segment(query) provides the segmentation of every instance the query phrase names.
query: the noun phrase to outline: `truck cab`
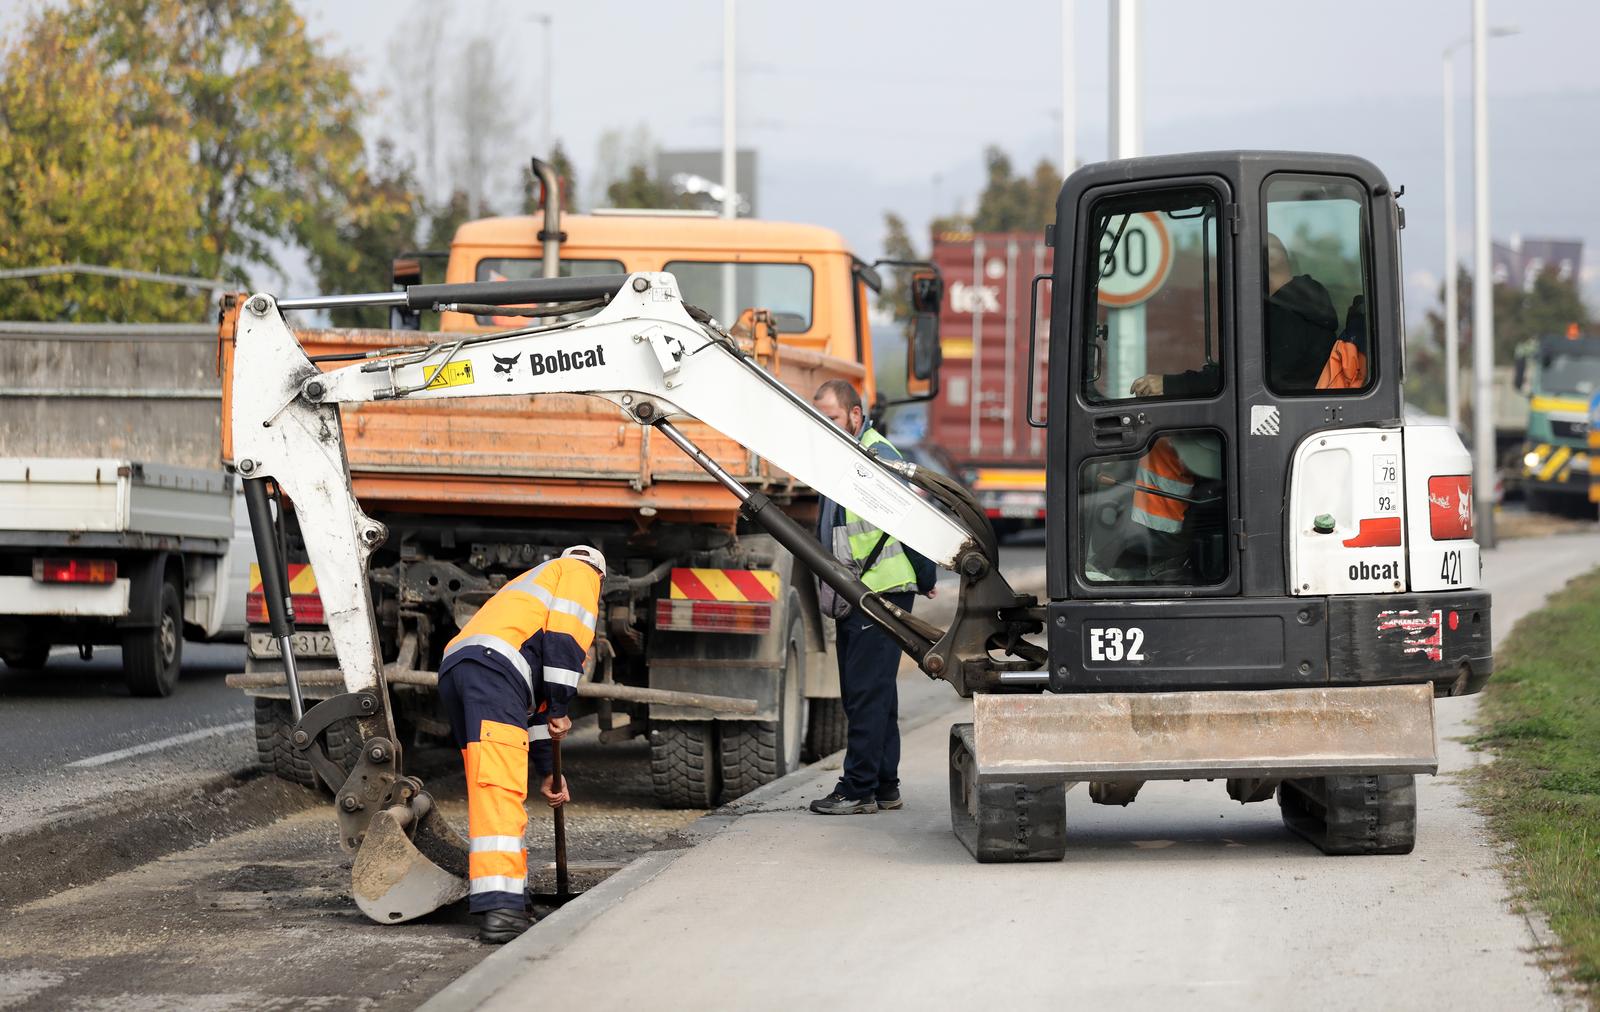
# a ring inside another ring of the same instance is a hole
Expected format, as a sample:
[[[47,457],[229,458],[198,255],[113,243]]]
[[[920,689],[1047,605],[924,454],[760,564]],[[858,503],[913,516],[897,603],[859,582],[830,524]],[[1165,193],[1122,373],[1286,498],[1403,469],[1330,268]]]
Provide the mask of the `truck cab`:
[[[1551,510],[1565,503],[1600,502],[1595,493],[1593,460],[1590,450],[1590,417],[1600,391],[1600,337],[1582,337],[1575,328],[1569,335],[1546,335],[1519,346],[1515,361],[1514,384],[1528,400],[1526,435],[1522,447],[1521,482],[1531,509]]]

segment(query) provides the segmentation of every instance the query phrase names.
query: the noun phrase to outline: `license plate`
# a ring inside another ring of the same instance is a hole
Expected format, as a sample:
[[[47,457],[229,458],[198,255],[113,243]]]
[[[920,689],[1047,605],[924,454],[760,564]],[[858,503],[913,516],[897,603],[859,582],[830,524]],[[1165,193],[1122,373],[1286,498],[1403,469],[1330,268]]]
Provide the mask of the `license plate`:
[[[315,632],[294,632],[289,640],[295,657],[336,657],[331,631]],[[280,641],[269,633],[250,632],[248,642],[248,651],[251,656],[259,658],[275,658],[281,655]]]
[[[1002,518],[1038,519],[1042,512],[1038,507],[1028,504],[1004,504],[999,507],[999,512]]]

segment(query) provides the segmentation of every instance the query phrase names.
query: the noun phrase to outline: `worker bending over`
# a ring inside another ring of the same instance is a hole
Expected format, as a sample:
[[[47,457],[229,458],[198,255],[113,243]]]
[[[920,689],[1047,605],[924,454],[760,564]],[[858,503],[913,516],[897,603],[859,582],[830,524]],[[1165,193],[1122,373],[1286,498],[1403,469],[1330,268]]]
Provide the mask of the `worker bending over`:
[[[530,927],[526,897],[525,802],[528,795],[528,753],[542,778],[541,794],[553,808],[570,800],[566,783],[554,784],[551,741],[563,737],[572,726],[568,711],[594,638],[605,560],[599,549],[575,546],[504,585],[447,645],[440,668],[439,693],[465,766],[470,842],[469,871],[469,909],[484,916],[479,940],[493,945],[509,941]]]

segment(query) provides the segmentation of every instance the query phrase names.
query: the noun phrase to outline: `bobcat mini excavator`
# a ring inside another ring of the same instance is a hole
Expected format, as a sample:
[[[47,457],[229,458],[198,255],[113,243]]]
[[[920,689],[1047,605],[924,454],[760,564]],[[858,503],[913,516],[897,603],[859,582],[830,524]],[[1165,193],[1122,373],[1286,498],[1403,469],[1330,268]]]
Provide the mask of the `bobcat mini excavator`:
[[[954,832],[979,861],[1056,860],[1065,854],[1065,789],[1086,782],[1094,802],[1126,805],[1150,779],[1221,780],[1240,803],[1277,798],[1288,826],[1328,853],[1408,853],[1415,839],[1415,774],[1437,772],[1433,698],[1480,691],[1492,671],[1489,595],[1481,590],[1468,454],[1450,427],[1406,424],[1402,416],[1403,331],[1398,197],[1374,165],[1351,156],[1228,151],[1087,165],[1065,181],[1046,240],[1055,247],[1054,273],[1034,279],[1034,322],[1048,281],[1050,322],[1045,393],[1030,397],[1029,421],[1048,429],[1047,589],[1043,601],[1016,593],[999,570],[995,533],[968,493],[935,473],[872,456],[744,354],[710,315],[684,303],[673,275],[663,273],[407,287],[404,291],[283,301],[262,293],[246,299],[236,330],[232,416],[235,463],[245,482],[274,634],[280,638],[296,720],[293,742],[332,789],[358,906],[377,922],[408,921],[465,895],[466,849],[416,779],[403,774],[367,583],[368,557],[386,536],[352,495],[338,405],[388,399],[590,393],[673,442],[740,500],[745,522],[761,527],[885,630],[924,671],[974,700],[974,719],[950,732],[950,798]],[[700,419],[955,573],[961,584],[953,623],[941,630],[877,597],[776,504],[732,478],[673,424],[682,416]],[[489,306],[530,305],[556,322],[420,346],[348,363],[312,363],[291,334],[284,312],[360,304],[487,314]],[[293,502],[347,690],[302,713],[291,647],[292,619],[268,483]],[[327,757],[323,734],[340,719],[354,719],[363,745],[351,773]],[[937,331],[916,327],[907,363],[913,381],[938,381]],[[486,382],[430,388],[430,377],[463,360]],[[912,281],[920,318],[938,313],[938,286]]]

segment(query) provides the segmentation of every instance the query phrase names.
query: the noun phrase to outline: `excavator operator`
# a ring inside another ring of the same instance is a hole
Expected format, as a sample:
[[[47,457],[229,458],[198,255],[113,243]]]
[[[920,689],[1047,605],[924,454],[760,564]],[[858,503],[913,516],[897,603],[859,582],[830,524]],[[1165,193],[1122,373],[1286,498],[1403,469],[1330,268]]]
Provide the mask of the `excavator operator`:
[[[469,827],[469,910],[484,915],[478,938],[489,945],[509,942],[532,924],[527,908],[525,831],[529,752],[542,779],[541,794],[552,808],[571,800],[565,779],[554,784],[552,740],[560,740],[572,726],[568,711],[594,638],[605,560],[600,550],[581,544],[515,578],[495,593],[447,646],[440,667],[439,694],[465,765]]]

